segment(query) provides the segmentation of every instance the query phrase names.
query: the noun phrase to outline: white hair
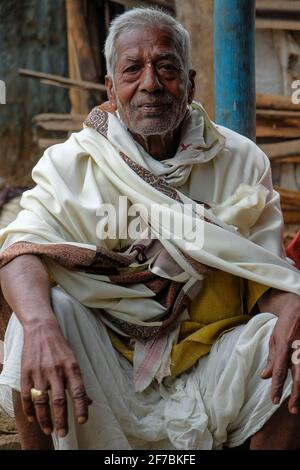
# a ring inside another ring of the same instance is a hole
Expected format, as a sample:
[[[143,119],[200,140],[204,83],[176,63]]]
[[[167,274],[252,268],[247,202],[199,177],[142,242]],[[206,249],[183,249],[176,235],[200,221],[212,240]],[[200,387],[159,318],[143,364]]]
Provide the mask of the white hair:
[[[114,75],[116,60],[116,42],[121,33],[129,31],[140,26],[145,27],[157,28],[160,27],[169,27],[175,34],[175,43],[181,58],[184,69],[186,73],[192,68],[191,59],[191,43],[188,31],[184,28],[180,22],[162,10],[156,7],[140,7],[129,10],[115,18],[111,23],[108,35],[105,44],[104,53],[105,53],[107,73],[112,76]]]

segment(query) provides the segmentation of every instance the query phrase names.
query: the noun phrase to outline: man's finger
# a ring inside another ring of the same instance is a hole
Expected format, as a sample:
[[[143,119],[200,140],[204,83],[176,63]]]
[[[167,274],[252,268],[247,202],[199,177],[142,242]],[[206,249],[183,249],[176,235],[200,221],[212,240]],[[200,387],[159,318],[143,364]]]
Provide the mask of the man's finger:
[[[87,395],[83,382],[80,370],[78,364],[73,364],[71,369],[67,375],[68,379],[67,384],[69,392],[73,402],[74,414],[79,424],[82,424],[86,422],[88,418],[88,407],[92,402]]]
[[[21,380],[21,395],[22,405],[25,416],[27,416],[28,421],[33,422],[36,418],[35,409],[32,401],[31,392],[31,388],[33,387],[33,383],[29,375],[29,374],[24,372],[22,375]]]
[[[51,412],[49,402],[49,394],[47,393],[35,398],[33,402],[34,407],[37,420],[42,430],[46,435],[50,435],[53,431],[53,425],[51,416]],[[34,380],[34,387],[38,390],[44,391],[48,390],[48,384],[43,380]]]
[[[291,395],[288,404],[288,408],[291,414],[296,414],[299,412],[300,406],[300,365],[294,365],[293,364],[292,369],[293,382]]]
[[[274,404],[279,404],[281,399],[283,387],[285,382],[288,371],[289,365],[289,358],[290,354],[288,345],[284,344],[279,344],[281,345],[276,345],[276,349],[273,370],[272,375],[271,398]]]
[[[52,407],[53,411],[54,425],[59,437],[65,437],[68,432],[68,427],[67,404],[67,400],[64,383],[60,377],[55,377],[51,382],[51,397]]]
[[[266,379],[270,378],[272,375],[274,363],[275,355],[275,345],[273,340],[271,338],[269,345],[269,350],[266,367],[265,368],[260,374],[261,378]]]

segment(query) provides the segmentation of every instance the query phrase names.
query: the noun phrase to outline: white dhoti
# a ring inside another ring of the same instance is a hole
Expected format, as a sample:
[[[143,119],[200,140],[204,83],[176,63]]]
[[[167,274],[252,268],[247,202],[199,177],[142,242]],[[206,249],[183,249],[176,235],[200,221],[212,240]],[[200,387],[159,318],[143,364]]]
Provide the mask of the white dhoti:
[[[160,386],[156,382],[141,393],[134,393],[132,382],[132,365],[114,349],[101,318],[72,298],[59,288],[53,288],[52,293],[52,305],[63,333],[75,354],[80,366],[88,395],[94,400],[89,409],[89,418],[86,424],[78,426],[73,414],[72,405],[69,399],[69,434],[64,438],[59,438],[54,431],[53,438],[55,449],[105,449],[109,450],[146,449],[176,449],[185,450],[208,449],[220,449],[224,446],[233,447],[240,445],[261,428],[279,406],[270,401],[270,380],[262,380],[259,375],[266,365],[269,339],[277,318],[268,313],[257,315],[245,325],[240,326],[225,334],[216,342],[208,355],[200,359],[192,369],[176,378],[168,378]],[[13,313],[5,336],[4,366],[0,378],[0,405],[9,415],[13,416],[11,389],[20,390],[20,370],[23,339],[23,328]],[[282,401],[290,395],[292,381],[290,372],[284,387]]]

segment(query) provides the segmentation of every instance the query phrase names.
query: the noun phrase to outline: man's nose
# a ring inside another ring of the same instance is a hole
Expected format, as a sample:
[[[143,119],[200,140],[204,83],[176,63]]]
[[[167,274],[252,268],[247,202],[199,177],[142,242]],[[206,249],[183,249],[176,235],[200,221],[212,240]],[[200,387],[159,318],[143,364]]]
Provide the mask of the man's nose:
[[[142,91],[153,92],[158,90],[162,90],[163,86],[160,81],[155,68],[152,64],[147,64],[143,72],[140,86],[140,90]]]

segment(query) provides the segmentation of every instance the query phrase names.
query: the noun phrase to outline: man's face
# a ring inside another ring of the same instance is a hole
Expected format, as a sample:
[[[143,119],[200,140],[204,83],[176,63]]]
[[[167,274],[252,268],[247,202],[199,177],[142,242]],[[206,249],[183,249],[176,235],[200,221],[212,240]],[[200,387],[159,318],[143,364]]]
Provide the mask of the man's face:
[[[148,28],[136,27],[132,31],[122,33],[117,40],[116,49],[117,56],[114,80],[109,76],[105,78],[110,102],[117,108],[121,118],[131,132],[142,136],[159,135],[175,130],[180,124],[186,112],[187,102],[191,103],[193,97],[195,72],[191,70],[188,77],[184,68],[174,41],[174,33],[168,28]]]

